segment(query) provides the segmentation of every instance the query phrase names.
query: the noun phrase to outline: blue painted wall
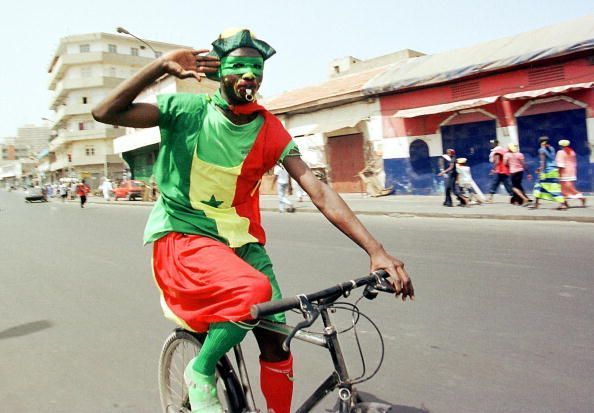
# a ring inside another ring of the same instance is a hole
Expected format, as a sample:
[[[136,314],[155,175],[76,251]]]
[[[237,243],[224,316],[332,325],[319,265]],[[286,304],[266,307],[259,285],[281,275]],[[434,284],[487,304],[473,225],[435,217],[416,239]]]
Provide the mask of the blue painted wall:
[[[590,149],[587,137],[585,109],[518,117],[518,127],[520,150],[525,155],[529,171],[533,173],[537,166],[538,137],[545,135],[549,136],[554,147],[558,149],[557,142],[561,139],[569,139],[578,156],[578,189],[584,192],[592,192],[594,185],[594,164],[590,164]],[[441,156],[430,157],[425,143],[419,139],[411,143],[410,158],[384,159],[384,168],[386,175],[386,186],[394,186],[395,194],[434,194],[443,192],[443,180],[435,176],[440,170]],[[457,156],[467,158],[474,179],[484,193],[488,193],[491,178],[489,174],[492,166],[487,159],[491,148],[490,140],[496,139],[496,123],[494,120],[441,127],[443,150],[450,148],[456,150]],[[524,178],[524,189],[531,191],[534,183]]]
[[[427,195],[443,192],[443,179],[436,176],[439,171],[439,157],[427,157],[428,167],[423,170],[419,170],[418,166],[411,164],[410,158],[390,159],[384,159],[384,168],[386,175],[386,187],[393,186],[396,194],[404,194]]]
[[[485,121],[441,127],[443,149],[444,153],[447,148],[453,148],[456,152],[457,157],[467,158],[467,163],[470,167],[474,180],[484,193],[487,193],[490,185],[491,178],[489,174],[492,168],[488,160],[491,147],[490,140],[496,139],[496,123],[494,119],[493,121]]]
[[[525,156],[529,171],[533,174],[538,165],[538,140],[540,136],[549,136],[550,144],[558,150],[558,141],[562,139],[570,139],[571,147],[576,151],[578,164],[578,174],[577,189],[586,192],[591,192],[593,187],[594,165],[590,164],[590,149],[587,137],[586,120],[586,114],[585,109],[572,110],[518,117],[517,121],[519,138],[520,150]],[[525,180],[523,184],[525,188],[532,189],[534,182]]]

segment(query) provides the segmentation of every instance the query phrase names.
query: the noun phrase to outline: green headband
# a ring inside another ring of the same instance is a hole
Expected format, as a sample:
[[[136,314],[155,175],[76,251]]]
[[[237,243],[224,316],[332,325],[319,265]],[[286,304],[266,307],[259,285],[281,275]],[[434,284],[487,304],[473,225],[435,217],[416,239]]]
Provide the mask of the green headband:
[[[227,56],[226,56],[221,59],[221,64],[219,70],[219,76],[238,75],[242,75],[250,73],[258,77],[263,76],[264,62],[262,57]]]

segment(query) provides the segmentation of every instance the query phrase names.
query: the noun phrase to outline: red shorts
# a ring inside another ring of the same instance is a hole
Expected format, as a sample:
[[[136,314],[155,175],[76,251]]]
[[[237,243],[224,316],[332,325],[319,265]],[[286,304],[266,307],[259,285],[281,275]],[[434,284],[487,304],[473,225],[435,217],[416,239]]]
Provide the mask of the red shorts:
[[[251,305],[271,300],[272,290],[268,277],[237,256],[233,249],[218,241],[203,236],[171,233],[153,243],[153,269],[155,280],[162,293],[161,302],[165,315],[185,328],[200,332],[207,331],[209,323],[232,321],[242,321],[251,319],[250,312]]]

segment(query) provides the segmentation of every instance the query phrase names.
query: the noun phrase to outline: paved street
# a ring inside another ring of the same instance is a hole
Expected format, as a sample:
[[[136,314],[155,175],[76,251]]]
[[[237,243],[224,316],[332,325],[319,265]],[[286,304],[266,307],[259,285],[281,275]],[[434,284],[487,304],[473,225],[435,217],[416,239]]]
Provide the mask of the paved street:
[[[417,302],[404,304],[386,296],[359,305],[380,326],[386,345],[385,362],[377,376],[358,388],[392,405],[395,413],[557,412],[586,413],[594,411],[594,341],[593,258],[594,226],[590,223],[554,221],[431,218],[421,217],[365,215],[360,218],[391,252],[406,262],[417,291]],[[83,210],[75,203],[24,204],[21,193],[0,192],[0,300],[3,316],[0,325],[0,410],[10,412],[158,412],[157,361],[163,339],[174,326],[162,318],[150,268],[150,248],[141,246],[141,233],[150,208],[94,204]],[[268,232],[269,250],[286,295],[315,290],[367,272],[367,257],[317,213],[280,214],[266,211],[262,217]],[[304,398],[329,372],[330,362],[323,350],[295,343],[296,401]],[[380,347],[370,325],[361,322],[359,333],[367,357],[367,371],[373,371]],[[344,347],[353,376],[362,371],[352,339],[345,338]],[[255,342],[250,336],[245,347],[253,374],[257,372]],[[351,315],[337,313],[337,320],[346,327]],[[319,411],[333,406],[327,402]]]

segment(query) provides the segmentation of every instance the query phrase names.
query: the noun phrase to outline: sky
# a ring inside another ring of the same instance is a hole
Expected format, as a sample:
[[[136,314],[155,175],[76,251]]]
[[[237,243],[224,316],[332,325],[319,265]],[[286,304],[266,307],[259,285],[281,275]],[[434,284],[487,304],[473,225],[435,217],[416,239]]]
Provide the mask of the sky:
[[[2,96],[0,110],[0,138],[14,136],[18,128],[26,124],[42,125],[44,117],[52,119],[54,115],[48,108],[52,94],[48,89],[48,67],[61,37],[77,34],[99,32],[115,33],[116,27],[121,26],[143,39],[156,40],[199,48],[208,48],[221,31],[230,27],[247,27],[277,50],[277,54],[267,61],[261,95],[268,97],[290,90],[320,83],[327,79],[330,63],[333,59],[347,56],[368,59],[407,48],[430,54],[434,54],[528,31],[594,13],[594,3],[590,0],[500,0],[496,1],[462,0],[295,0],[291,1],[275,0],[221,0],[215,1],[193,0],[158,1],[152,0],[99,0],[91,1],[57,0],[51,1],[19,0],[4,3],[0,17],[0,34],[4,40],[0,86]]]

